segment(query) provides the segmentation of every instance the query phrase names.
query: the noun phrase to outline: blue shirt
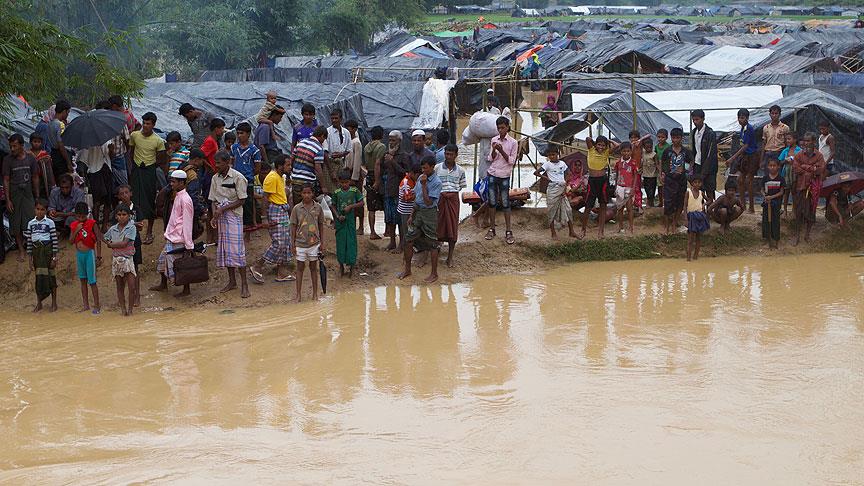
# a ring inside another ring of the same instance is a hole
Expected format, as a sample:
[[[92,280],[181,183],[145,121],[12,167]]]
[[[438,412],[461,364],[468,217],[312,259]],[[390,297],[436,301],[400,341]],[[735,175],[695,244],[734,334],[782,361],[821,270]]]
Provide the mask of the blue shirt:
[[[430,208],[436,208],[440,197],[442,186],[442,181],[434,172],[433,175],[429,176],[426,183],[428,196],[431,201],[431,205],[426,206],[423,196],[423,184],[418,180],[414,188],[415,196],[415,202],[419,208],[429,209]]]
[[[257,146],[250,143],[247,147],[243,148],[238,142],[231,146],[231,152],[234,159],[234,169],[242,173],[249,183],[254,179],[255,169],[255,163],[262,161],[261,153]]]
[[[437,166],[445,161],[445,153],[444,147],[442,147],[435,152],[436,164]]]
[[[295,145],[299,143],[302,140],[309,138],[313,135],[315,128],[317,128],[318,124],[317,120],[313,120],[312,126],[305,125],[302,121],[298,124],[294,125],[292,135],[292,143]]]
[[[257,145],[262,146],[267,150],[271,150],[275,151],[279,149],[277,143],[273,134],[271,126],[265,123],[261,123],[256,128],[254,132],[254,144]]]
[[[751,124],[747,123],[746,126],[742,127],[739,133],[740,138],[742,144],[746,144],[747,146],[744,153],[748,155],[754,154],[758,149],[758,143],[756,139],[755,131]]]

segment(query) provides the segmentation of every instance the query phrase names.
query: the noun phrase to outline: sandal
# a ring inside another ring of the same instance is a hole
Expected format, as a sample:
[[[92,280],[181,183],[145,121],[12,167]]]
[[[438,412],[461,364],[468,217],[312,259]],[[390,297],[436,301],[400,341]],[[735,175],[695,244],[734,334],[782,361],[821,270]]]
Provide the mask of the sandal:
[[[249,266],[250,273],[254,281],[260,284],[264,284],[263,274],[255,269],[256,268]]]
[[[496,235],[495,229],[494,228],[490,228],[487,232],[485,236],[485,239],[488,240],[492,240]]]
[[[509,245],[511,245],[515,243],[515,239],[514,239],[512,231],[506,231],[505,236],[505,242]]]
[[[154,241],[154,236],[152,235],[148,235],[142,240],[142,244],[145,245],[149,245],[153,243]]]
[[[281,283],[287,282],[291,282],[296,280],[296,277],[293,275],[288,275],[284,277],[278,277],[274,279],[274,282]]]

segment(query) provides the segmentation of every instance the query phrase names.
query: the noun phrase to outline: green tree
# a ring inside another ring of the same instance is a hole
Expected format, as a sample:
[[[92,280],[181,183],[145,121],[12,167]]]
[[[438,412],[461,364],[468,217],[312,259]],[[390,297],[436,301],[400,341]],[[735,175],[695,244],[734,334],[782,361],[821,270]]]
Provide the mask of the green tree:
[[[362,50],[368,48],[374,33],[389,25],[411,27],[417,24],[424,16],[424,0],[336,0],[332,2],[322,1],[323,11],[315,17],[314,30],[320,33],[320,38],[324,46],[331,52],[345,51],[349,49]]]
[[[88,106],[110,94],[133,95],[139,93],[144,84],[126,70],[114,67],[102,53],[93,50],[90,44],[78,37],[64,33],[55,25],[42,20],[24,17],[21,13],[26,12],[30,5],[22,5],[15,0],[0,3],[0,15],[4,19],[0,24],[0,93],[4,94],[1,103],[7,103],[5,95],[14,94],[22,96],[34,106],[45,107],[58,97],[66,97],[76,104]],[[0,107],[0,112],[6,113],[7,105]]]

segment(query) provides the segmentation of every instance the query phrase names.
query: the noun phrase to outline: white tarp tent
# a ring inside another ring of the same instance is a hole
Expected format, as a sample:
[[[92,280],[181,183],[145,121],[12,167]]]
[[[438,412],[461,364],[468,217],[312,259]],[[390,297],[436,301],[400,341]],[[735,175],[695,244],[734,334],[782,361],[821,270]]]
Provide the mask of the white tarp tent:
[[[722,75],[739,74],[763,61],[775,52],[769,49],[756,49],[733,46],[722,46],[693,63],[688,68],[692,71],[697,71],[708,74],[717,75]]]
[[[417,48],[423,46],[431,48],[445,56],[448,55],[440,49],[437,45],[423,39],[418,38],[406,44],[388,56],[389,57],[397,57],[412,51]]]
[[[656,92],[637,93],[643,99],[666,113],[670,117],[680,123],[685,132],[689,130],[690,122],[689,110],[698,108],[706,110],[706,123],[716,131],[737,131],[739,127],[737,120],[737,107],[750,108],[766,106],[783,97],[782,88],[778,85],[769,85],[703,90],[660,91]],[[725,110],[710,111],[709,109],[730,108]],[[665,111],[667,110],[683,110],[681,111]]]
[[[443,80],[430,78],[423,87],[423,95],[421,100],[419,114],[414,120],[411,127],[413,129],[435,129],[439,127],[446,117],[449,109],[450,98],[450,92],[455,85],[457,81],[453,80]]]

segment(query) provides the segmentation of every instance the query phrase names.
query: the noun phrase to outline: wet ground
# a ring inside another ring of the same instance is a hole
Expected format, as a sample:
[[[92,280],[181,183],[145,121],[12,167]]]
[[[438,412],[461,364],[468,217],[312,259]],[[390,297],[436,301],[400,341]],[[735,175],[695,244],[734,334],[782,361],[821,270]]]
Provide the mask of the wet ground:
[[[581,264],[538,275],[483,277],[469,283],[427,287],[380,287],[328,297],[323,303],[230,311],[150,312],[131,318],[92,319],[63,310],[54,316],[5,313],[0,323],[0,482],[19,484],[166,482],[221,483],[256,482],[343,483],[462,483],[707,484],[860,484],[864,479],[864,262],[842,254],[797,257],[708,259],[691,264],[678,260]]]

